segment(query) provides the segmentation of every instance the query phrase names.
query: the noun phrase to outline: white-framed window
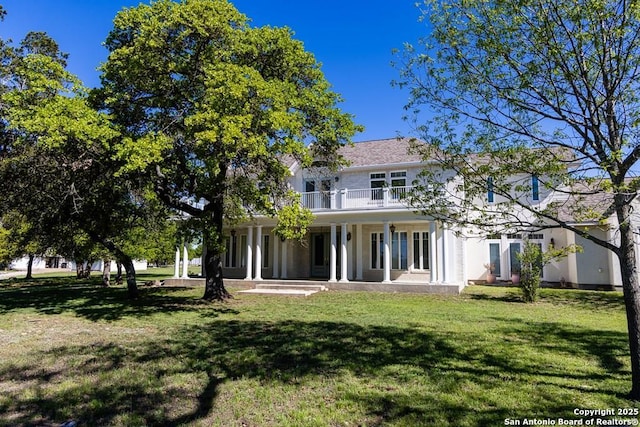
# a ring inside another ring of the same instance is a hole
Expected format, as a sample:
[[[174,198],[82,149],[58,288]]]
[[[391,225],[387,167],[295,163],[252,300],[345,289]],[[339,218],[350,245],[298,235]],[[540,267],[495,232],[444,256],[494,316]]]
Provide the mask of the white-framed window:
[[[406,181],[407,171],[394,171],[390,173],[391,185],[391,197],[394,199],[399,199],[405,195],[406,189]]]
[[[498,239],[498,241],[488,242],[489,250],[489,260],[488,264],[491,271],[496,277],[501,277],[502,273],[501,260],[502,254],[501,243]]]
[[[402,231],[400,232],[397,231],[391,234],[391,269],[398,270],[408,270],[408,245],[407,232]],[[371,269],[384,269],[384,233],[371,233],[370,252],[371,256],[370,263]]]
[[[230,268],[234,268],[238,267],[238,240],[237,236],[228,236],[225,240],[225,251],[224,266]]]
[[[370,250],[371,259],[370,260],[370,265],[371,269],[384,269],[384,233],[371,233]]]
[[[537,176],[536,175],[532,175],[531,179],[532,195],[532,200],[535,201],[539,201],[539,180]]]
[[[247,254],[247,235],[246,234],[240,236],[240,265],[242,268],[246,268]]]
[[[407,232],[403,231],[397,231],[391,234],[391,269],[398,270],[408,270],[408,259],[407,248],[408,250]]]
[[[487,201],[490,203],[494,203],[494,189],[493,178],[488,176],[487,181]]]
[[[429,263],[429,231],[413,231],[413,270],[427,270],[430,268]]]
[[[386,185],[386,172],[378,172],[376,173],[371,173],[370,176],[371,200],[383,200],[383,189]]]

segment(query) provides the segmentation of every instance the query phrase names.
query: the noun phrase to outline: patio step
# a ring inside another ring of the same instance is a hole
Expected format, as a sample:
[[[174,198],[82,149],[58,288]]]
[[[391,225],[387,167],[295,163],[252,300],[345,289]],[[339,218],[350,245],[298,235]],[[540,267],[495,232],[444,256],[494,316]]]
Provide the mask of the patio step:
[[[324,285],[310,284],[276,284],[264,283],[260,283],[255,285],[255,289],[262,289],[285,290],[297,290],[314,291],[316,292],[321,291],[326,291],[327,289]]]
[[[278,295],[297,296],[308,296],[318,292],[328,290],[324,285],[297,285],[289,284],[291,285],[277,284],[261,283],[256,285],[254,289],[238,291],[239,293],[258,294]]]

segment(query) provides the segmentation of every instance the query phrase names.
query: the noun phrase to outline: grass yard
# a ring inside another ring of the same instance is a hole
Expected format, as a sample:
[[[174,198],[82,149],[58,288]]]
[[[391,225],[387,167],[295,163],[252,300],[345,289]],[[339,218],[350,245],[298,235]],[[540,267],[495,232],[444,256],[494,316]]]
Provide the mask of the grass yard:
[[[32,282],[17,280],[0,282],[0,425],[56,425],[72,419],[82,426],[190,425],[195,426],[503,426],[506,419],[582,418],[572,414],[575,408],[597,409],[638,407],[623,398],[630,387],[625,316],[621,293],[543,290],[541,302],[529,306],[520,302],[516,289],[472,286],[460,297],[344,292],[324,292],[305,298],[240,295],[226,304],[210,304],[199,300],[202,289],[146,288],[140,301],[128,302],[124,287],[102,289],[93,282],[64,278],[39,278]]]

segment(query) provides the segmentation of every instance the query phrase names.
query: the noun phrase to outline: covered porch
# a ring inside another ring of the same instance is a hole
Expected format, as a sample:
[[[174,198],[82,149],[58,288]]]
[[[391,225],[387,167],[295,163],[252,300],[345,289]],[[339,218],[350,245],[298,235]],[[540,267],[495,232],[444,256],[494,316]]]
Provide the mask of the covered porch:
[[[320,282],[332,289],[349,289],[346,285],[353,282],[362,284],[357,287],[364,290],[370,286],[380,290],[381,285],[406,285],[442,284],[465,285],[463,240],[456,237],[451,229],[433,221],[419,220],[405,214],[397,217],[375,218],[328,218],[318,217],[303,242],[284,240],[273,234],[274,224],[250,224],[227,230],[226,247],[223,263],[226,278],[248,282],[261,282],[267,280],[299,280]]]

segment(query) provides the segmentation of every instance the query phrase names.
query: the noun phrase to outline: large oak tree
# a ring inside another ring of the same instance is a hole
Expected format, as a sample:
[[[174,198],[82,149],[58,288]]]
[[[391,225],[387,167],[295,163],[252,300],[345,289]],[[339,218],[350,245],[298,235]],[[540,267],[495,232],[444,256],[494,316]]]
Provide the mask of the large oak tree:
[[[280,210],[296,205],[286,184],[292,161],[308,164],[315,155],[332,164],[337,161],[337,149],[349,140],[358,129],[351,117],[337,108],[341,98],[332,91],[313,55],[306,51],[288,28],[250,27],[246,17],[225,0],[158,0],[149,4],[123,10],[115,17],[114,26],[105,43],[110,53],[102,69],[102,88],[96,97],[109,112],[127,137],[119,149],[120,156],[127,159],[129,169],[145,171],[160,198],[169,206],[188,215],[204,231],[206,284],[204,299],[223,299],[229,296],[223,285],[221,261],[223,222],[247,215],[261,214],[275,216]],[[313,156],[308,147],[313,144]]]

